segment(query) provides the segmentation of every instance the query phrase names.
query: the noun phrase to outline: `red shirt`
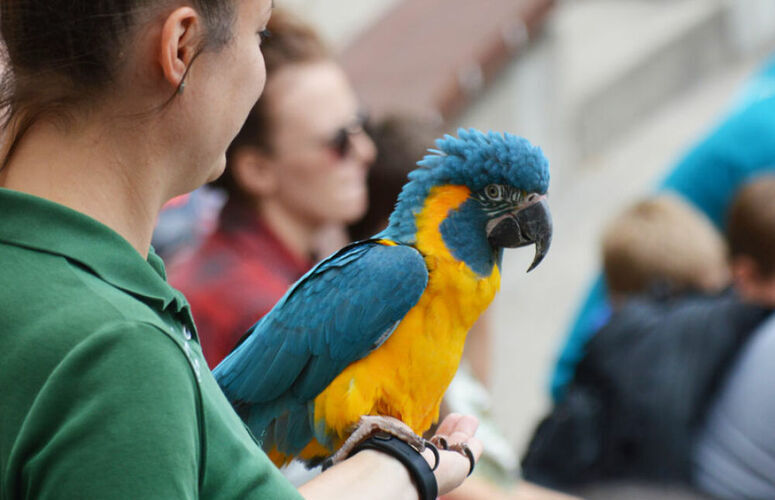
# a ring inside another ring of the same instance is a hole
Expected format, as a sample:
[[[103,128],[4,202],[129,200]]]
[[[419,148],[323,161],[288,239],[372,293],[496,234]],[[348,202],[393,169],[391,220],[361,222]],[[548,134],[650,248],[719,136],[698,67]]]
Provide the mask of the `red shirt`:
[[[190,303],[206,360],[211,368],[215,367],[233,348],[245,332],[274,306],[290,286],[311,267],[312,262],[293,255],[256,215],[235,203],[228,202],[222,211],[218,227],[195,252],[170,267],[168,278],[169,283],[184,293]]]

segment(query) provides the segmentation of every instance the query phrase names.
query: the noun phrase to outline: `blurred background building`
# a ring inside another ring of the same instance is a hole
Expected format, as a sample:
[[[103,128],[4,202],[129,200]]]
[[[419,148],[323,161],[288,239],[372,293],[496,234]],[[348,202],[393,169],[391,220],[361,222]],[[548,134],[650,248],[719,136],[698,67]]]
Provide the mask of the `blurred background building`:
[[[533,256],[529,250],[507,251],[501,293],[494,304],[493,393],[496,419],[519,451],[548,405],[548,376],[568,324],[591,277],[598,271],[598,240],[603,225],[613,213],[650,189],[672,163],[723,115],[741,82],[775,49],[775,2],[768,0],[369,0],[283,0],[282,4],[298,12],[321,30],[337,50],[366,105],[376,114],[392,111],[409,111],[442,118],[452,125],[506,131],[521,135],[542,146],[553,167],[550,200],[555,223],[554,245],[544,263],[529,275],[524,274]]]

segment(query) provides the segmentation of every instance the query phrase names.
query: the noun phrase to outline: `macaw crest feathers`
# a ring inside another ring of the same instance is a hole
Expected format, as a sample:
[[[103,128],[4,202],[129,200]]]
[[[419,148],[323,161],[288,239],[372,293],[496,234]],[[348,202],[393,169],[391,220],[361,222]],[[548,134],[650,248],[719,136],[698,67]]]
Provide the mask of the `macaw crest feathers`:
[[[539,147],[534,146],[526,139],[507,133],[503,134],[491,131],[486,134],[475,129],[458,129],[458,137],[446,135],[436,141],[437,149],[431,149],[426,157],[418,163],[421,168],[410,173],[409,180],[429,186],[446,184],[457,185],[465,185],[473,191],[477,191],[489,184],[505,184],[519,187],[525,191],[543,193],[547,191],[549,180],[548,162]]]
[[[390,227],[382,234],[394,240],[412,244],[416,228],[414,218],[421,209],[432,187],[446,185],[464,185],[473,192],[478,191],[490,184],[498,184],[514,186],[526,192],[545,194],[549,184],[549,173],[548,162],[539,147],[534,146],[526,139],[507,133],[488,132],[484,133],[475,129],[458,129],[458,137],[446,135],[436,141],[437,149],[429,149],[429,153],[418,164],[419,168],[409,173],[409,181],[402,190],[395,210],[390,218]]]

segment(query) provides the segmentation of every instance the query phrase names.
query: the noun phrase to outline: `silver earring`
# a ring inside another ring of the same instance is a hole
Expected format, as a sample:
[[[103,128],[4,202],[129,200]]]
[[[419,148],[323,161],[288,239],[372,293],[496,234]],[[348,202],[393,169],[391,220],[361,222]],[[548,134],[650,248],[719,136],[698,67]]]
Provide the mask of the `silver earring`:
[[[186,82],[184,79],[179,85],[178,89],[177,90],[177,94],[182,94],[185,88]]]

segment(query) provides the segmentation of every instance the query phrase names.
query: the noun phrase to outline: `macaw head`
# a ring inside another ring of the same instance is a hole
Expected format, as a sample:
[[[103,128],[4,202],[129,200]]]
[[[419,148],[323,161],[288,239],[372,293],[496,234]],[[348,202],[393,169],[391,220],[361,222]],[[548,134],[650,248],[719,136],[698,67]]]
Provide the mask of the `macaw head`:
[[[404,186],[384,236],[420,246],[423,242],[418,240],[418,232],[430,213],[442,213],[437,229],[448,251],[479,274],[487,275],[502,256],[502,249],[532,245],[536,247],[535,257],[528,271],[536,267],[544,257],[550,245],[552,233],[552,223],[546,200],[549,178],[548,162],[539,148],[530,144],[526,139],[509,134],[490,132],[486,134],[474,129],[459,129],[457,137],[448,135],[436,141],[436,148],[419,163],[419,168],[409,174],[409,182]]]

